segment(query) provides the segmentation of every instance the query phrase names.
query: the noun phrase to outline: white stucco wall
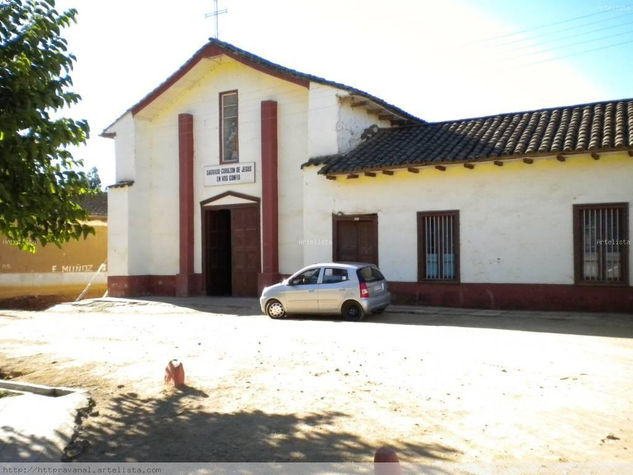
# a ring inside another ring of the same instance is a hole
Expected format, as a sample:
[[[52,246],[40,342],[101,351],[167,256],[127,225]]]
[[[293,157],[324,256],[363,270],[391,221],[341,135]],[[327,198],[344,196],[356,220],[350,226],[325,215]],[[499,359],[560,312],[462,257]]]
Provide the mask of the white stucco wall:
[[[303,257],[300,243],[302,236],[304,207],[302,187],[303,181],[301,166],[308,158],[308,90],[304,89],[297,90],[295,86],[293,94],[284,100],[283,95],[278,103],[278,135],[279,147],[278,170],[279,232],[279,269],[282,274],[292,273],[301,265]]]
[[[332,214],[339,212],[346,214],[378,213],[379,263],[387,278],[394,281],[417,281],[417,229],[416,212],[421,211],[459,210],[461,255],[461,281],[465,283],[530,283],[569,284],[574,282],[573,258],[572,205],[614,202],[633,202],[633,161],[626,153],[615,154],[602,154],[599,162],[587,156],[572,156],[564,164],[552,158],[538,159],[530,166],[520,161],[505,162],[502,168],[491,163],[477,165],[473,171],[459,165],[449,166],[444,173],[431,167],[421,169],[418,175],[401,169],[392,176],[361,177],[350,181],[340,176],[335,182],[317,174],[318,167],[304,168],[304,201],[311,204],[304,217],[304,264],[332,259]],[[629,236],[633,236],[633,220],[630,220]]]
[[[265,100],[278,101],[279,251],[281,272],[290,272],[301,264],[303,257],[299,235],[303,227],[302,176],[300,166],[308,157],[307,123],[308,89],[304,87],[255,70],[227,57],[203,60],[186,76],[185,87],[178,82],[165,94],[136,114],[133,121],[134,163],[132,176],[136,183],[126,191],[128,197],[127,244],[129,248],[126,257],[122,251],[117,258],[121,262],[127,259],[127,271],[119,274],[113,269],[111,275],[173,275],[179,272],[178,115],[185,112],[194,115],[194,271],[202,272],[202,239],[200,202],[227,191],[239,193],[261,198],[261,102]],[[219,164],[219,93],[230,90],[238,90],[239,130],[239,163],[255,162],[256,183],[204,186],[204,166]],[[130,147],[117,149],[117,167],[119,160],[125,168],[129,162]],[[126,124],[117,124],[117,141],[127,142],[127,135],[119,130],[132,131]],[[126,240],[114,235],[111,247],[122,247]],[[114,268],[123,270],[123,264]]]
[[[371,125],[377,125],[381,127],[391,127],[390,121],[379,120],[377,114],[371,114],[363,107],[352,107],[348,99],[350,92],[327,85],[310,82],[308,121],[308,153],[310,158],[346,152],[360,144],[362,132]]]
[[[308,132],[308,157],[316,157],[334,154],[338,153],[338,146],[337,123],[339,119],[339,101],[337,95],[340,91],[334,87],[312,82],[309,89]]]
[[[154,240],[156,239],[151,220],[151,210],[155,197],[152,191],[152,177],[150,172],[152,167],[153,153],[153,145],[149,135],[152,126],[149,121],[136,117],[134,122],[135,136],[135,159],[134,184],[127,188],[128,198],[128,275],[146,275],[153,260],[151,250]]]
[[[115,152],[116,156],[115,173],[116,181],[137,181],[131,186],[112,188],[108,189],[108,217],[109,221],[108,232],[108,265],[112,275],[131,275],[142,270],[141,261],[145,258],[138,245],[140,238],[138,228],[147,223],[143,215],[142,190],[145,181],[137,157],[137,150],[139,146],[139,129],[132,113],[128,112],[108,128],[107,132],[115,134]],[[129,207],[130,202],[136,203],[136,206]]]
[[[350,151],[361,143],[361,136],[364,130],[373,125],[377,125],[382,128],[387,128],[391,127],[390,121],[379,120],[376,114],[369,114],[365,108],[357,107],[351,107],[349,101],[340,101],[337,123],[337,135],[338,153],[344,153]]]
[[[148,172],[151,166],[151,141],[148,134],[148,122],[133,116],[129,111],[106,131],[115,134],[115,149],[116,159],[115,174],[117,182],[124,181],[134,181],[131,186],[111,188],[108,191],[108,263],[111,275],[145,275],[150,255],[149,247],[152,235],[149,228],[149,205],[151,177]]]
[[[332,214],[378,214],[379,264],[391,281],[415,281],[417,277],[417,211],[460,210],[460,274],[463,283],[573,283],[572,205],[612,202],[633,202],[633,161],[626,153],[602,154],[599,162],[588,156],[571,156],[564,164],[552,158],[537,159],[531,166],[519,161],[505,161],[502,168],[487,162],[469,170],[460,165],[449,166],[444,173],[428,166],[416,174],[400,169],[394,175],[331,180],[317,174],[318,167],[299,168],[308,158],[348,151],[359,143],[361,132],[374,123],[384,128],[390,125],[359,107],[352,108],[344,97],[348,92],[313,82],[309,88],[257,71],[229,58],[204,59],[166,92],[134,116],[129,112],[108,129],[116,134],[117,180],[135,180],[132,186],[109,190],[109,238],[108,263],[110,275],[173,275],[179,272],[178,114],[188,113],[194,116],[194,271],[203,272],[200,202],[229,191],[261,198],[261,101],[278,101],[279,185],[279,253],[280,273],[289,274],[305,264],[332,259]],[[205,186],[203,167],[219,164],[219,93],[237,89],[239,97],[239,163],[255,163],[255,183]],[[226,198],[221,204],[235,204],[240,198]]]
[[[150,120],[139,120],[143,125],[143,149],[148,153],[147,160],[143,161],[142,173],[148,182],[142,184],[144,199],[147,203],[147,232],[142,238],[145,243],[145,254],[142,274],[159,275],[173,275],[179,273],[179,154],[178,131],[178,114],[168,113]],[[140,209],[136,203],[134,207]]]
[[[107,229],[108,237],[107,262],[110,275],[128,275],[128,188],[110,188],[108,191],[108,225]]]
[[[117,182],[125,180],[134,180],[135,172],[135,133],[134,120],[131,112],[128,112],[115,123],[108,131],[116,133],[115,148],[116,163],[115,168],[115,178]]]

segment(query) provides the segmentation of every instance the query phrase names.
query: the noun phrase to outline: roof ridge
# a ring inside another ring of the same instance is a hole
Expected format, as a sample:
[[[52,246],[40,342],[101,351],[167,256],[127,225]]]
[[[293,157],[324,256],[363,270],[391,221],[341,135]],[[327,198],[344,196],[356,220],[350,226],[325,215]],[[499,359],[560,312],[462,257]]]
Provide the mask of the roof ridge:
[[[235,56],[242,58],[253,65],[258,66],[286,75],[287,77],[309,82],[315,82],[327,85],[363,96],[406,120],[418,123],[427,123],[424,120],[378,97],[356,88],[311,74],[298,71],[276,63],[224,41],[214,38],[210,39],[202,46],[175,71],[122,114],[102,131],[101,136],[113,138],[113,133],[107,131],[123,117],[130,112],[134,115],[148,104],[161,95],[192,68],[197,62],[206,57],[210,48],[216,47]]]
[[[326,79],[322,77],[296,70],[271,61],[263,57],[238,47],[230,43],[211,37],[206,45],[213,44],[221,48],[225,48],[239,55],[244,56],[248,59],[254,59],[265,64],[269,67],[282,70],[291,75],[296,75],[313,82],[317,82],[323,84],[346,90],[352,93],[362,95],[373,101],[410,119],[420,123],[426,123],[426,121],[378,97],[357,88],[339,82]]]

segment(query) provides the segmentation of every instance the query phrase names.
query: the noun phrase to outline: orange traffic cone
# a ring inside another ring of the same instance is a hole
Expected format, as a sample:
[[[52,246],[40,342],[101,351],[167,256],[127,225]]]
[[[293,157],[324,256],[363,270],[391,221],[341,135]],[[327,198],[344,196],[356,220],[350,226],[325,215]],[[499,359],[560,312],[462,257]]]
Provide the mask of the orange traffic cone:
[[[165,375],[164,379],[166,384],[172,384],[177,387],[185,385],[185,375],[184,368],[181,362],[177,359],[172,359],[168,364],[165,370]]]

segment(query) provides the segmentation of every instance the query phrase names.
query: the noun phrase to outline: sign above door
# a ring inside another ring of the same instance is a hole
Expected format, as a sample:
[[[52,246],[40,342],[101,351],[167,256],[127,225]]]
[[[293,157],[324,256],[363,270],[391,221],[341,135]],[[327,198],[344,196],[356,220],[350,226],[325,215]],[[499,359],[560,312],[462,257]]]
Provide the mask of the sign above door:
[[[250,162],[248,163],[228,164],[224,165],[208,166],[204,166],[204,186],[213,186],[230,184],[255,183],[255,162]]]

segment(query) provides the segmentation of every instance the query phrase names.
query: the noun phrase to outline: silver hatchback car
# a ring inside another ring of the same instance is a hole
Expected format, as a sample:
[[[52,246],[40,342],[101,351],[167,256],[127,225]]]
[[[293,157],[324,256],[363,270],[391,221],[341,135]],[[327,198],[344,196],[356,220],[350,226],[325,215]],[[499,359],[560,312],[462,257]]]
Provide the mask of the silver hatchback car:
[[[376,265],[365,263],[321,263],[305,267],[280,283],[264,288],[260,300],[261,310],[273,319],[283,318],[289,314],[341,314],[346,320],[359,321],[368,313],[380,313],[390,304],[391,296],[387,288],[387,282]]]

